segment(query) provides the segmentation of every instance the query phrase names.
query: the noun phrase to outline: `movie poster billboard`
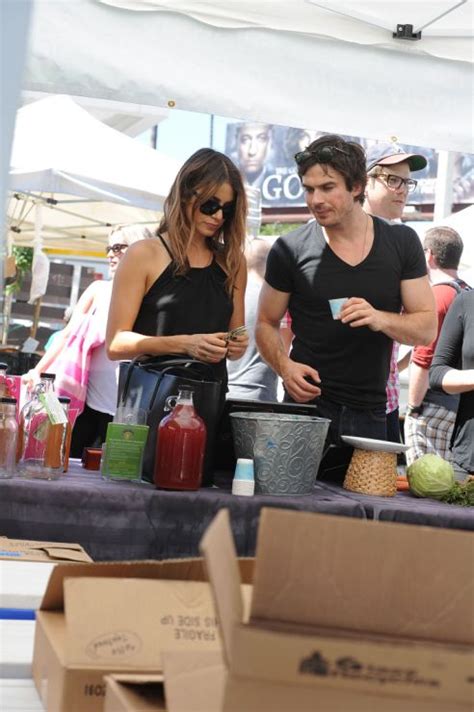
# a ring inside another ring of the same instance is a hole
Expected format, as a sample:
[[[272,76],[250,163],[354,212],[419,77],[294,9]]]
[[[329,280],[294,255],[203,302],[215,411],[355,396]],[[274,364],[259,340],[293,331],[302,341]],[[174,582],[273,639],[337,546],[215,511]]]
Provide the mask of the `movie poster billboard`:
[[[260,190],[261,194],[262,206],[266,208],[278,208],[301,207],[305,205],[302,187],[296,171],[294,154],[304,149],[314,140],[325,133],[310,129],[302,129],[252,122],[229,121],[226,127],[224,152],[233,159],[240,169],[247,185]],[[436,180],[438,165],[438,153],[432,149],[406,145],[401,145],[408,153],[420,153],[428,159],[426,169],[412,173],[418,184],[415,191],[409,195],[409,205],[434,204]],[[453,204],[474,203],[474,154],[455,154]],[[348,140],[357,141],[366,149],[375,141],[353,136],[343,136]]]

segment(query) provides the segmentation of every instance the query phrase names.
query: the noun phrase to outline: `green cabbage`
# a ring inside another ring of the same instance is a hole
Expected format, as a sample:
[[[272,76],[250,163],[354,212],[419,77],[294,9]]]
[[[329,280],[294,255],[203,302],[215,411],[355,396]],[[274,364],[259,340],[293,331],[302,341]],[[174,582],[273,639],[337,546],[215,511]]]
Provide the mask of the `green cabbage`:
[[[419,497],[427,497],[439,499],[446,495],[453,486],[455,481],[453,468],[451,464],[439,456],[434,454],[425,454],[410,465],[407,469],[407,476],[411,493]]]

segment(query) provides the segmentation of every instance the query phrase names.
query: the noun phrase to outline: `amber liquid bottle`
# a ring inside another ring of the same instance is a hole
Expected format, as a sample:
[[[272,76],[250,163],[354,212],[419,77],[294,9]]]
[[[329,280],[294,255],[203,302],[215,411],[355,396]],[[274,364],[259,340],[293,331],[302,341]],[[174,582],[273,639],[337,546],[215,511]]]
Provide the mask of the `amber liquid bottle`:
[[[201,484],[206,440],[206,427],[204,421],[199,416],[194,408],[192,391],[188,389],[180,389],[176,404],[171,413],[161,421],[158,432],[154,474],[155,485],[160,488],[180,490],[198,490]]]
[[[54,374],[41,373],[39,382],[33,390],[31,398],[24,406],[20,415],[20,430],[21,456],[19,467],[20,473],[27,478],[46,479],[52,480],[57,479],[62,475],[64,466],[63,452],[66,435],[66,425],[61,423],[57,424],[51,423],[46,408],[40,400],[40,396],[54,390]]]

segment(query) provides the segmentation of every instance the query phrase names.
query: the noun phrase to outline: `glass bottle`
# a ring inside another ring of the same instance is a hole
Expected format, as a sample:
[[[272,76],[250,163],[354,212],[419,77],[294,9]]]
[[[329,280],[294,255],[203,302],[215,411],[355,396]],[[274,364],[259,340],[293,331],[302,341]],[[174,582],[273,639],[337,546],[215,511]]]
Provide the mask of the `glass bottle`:
[[[18,426],[16,418],[16,408],[17,402],[15,398],[5,397],[0,397],[0,478],[4,479],[13,477],[16,472],[16,455],[18,432]]]
[[[66,434],[65,438],[63,458],[64,458],[64,463],[63,472],[67,473],[68,469],[71,443],[72,433],[72,428],[71,424],[69,420],[69,406],[71,401],[70,397],[62,396],[58,398],[58,399],[62,406],[68,419],[66,427]]]
[[[183,490],[198,490],[201,484],[206,440],[206,427],[204,422],[197,413],[193,404],[193,392],[188,388],[180,388],[178,397],[172,396],[167,399],[167,406],[171,408],[171,402],[176,399],[176,403],[171,413],[162,420],[159,426],[158,432],[154,474],[154,481],[156,486],[161,488]]]
[[[21,412],[20,419],[21,455],[20,471],[25,477],[41,479],[57,479],[63,473],[64,461],[63,454],[66,437],[66,424],[61,423],[55,424],[51,423],[48,413],[40,397],[54,391],[55,374],[41,373],[39,383],[33,388],[30,399],[24,406]]]
[[[17,462],[25,456],[25,424],[35,407],[38,407],[38,397],[40,392],[44,393],[51,389],[54,391],[54,386],[55,374],[41,373],[40,375],[40,379],[29,391],[27,399],[20,412],[19,417],[19,428],[17,454]]]

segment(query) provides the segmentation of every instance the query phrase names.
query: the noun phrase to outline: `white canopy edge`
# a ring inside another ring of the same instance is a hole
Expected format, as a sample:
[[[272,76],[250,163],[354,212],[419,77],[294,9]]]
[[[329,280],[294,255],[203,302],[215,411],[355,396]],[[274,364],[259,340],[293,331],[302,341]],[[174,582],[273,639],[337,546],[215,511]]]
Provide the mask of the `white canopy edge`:
[[[200,0],[97,0],[104,4],[128,10],[151,12],[174,12],[191,17],[205,24],[228,29],[258,28],[310,35],[403,51],[433,55],[442,58],[473,62],[472,39],[474,32],[472,21],[472,0],[400,0],[396,2],[384,0],[315,0],[250,0],[209,0],[204,3]],[[423,26],[422,41],[406,41],[393,38],[392,34],[398,23],[403,22],[413,24],[414,33]]]
[[[472,69],[469,63],[438,58],[410,50],[400,51],[294,32],[256,27],[233,29],[212,26],[183,15],[169,12],[136,12],[119,9],[90,0],[76,0],[72,2],[40,2],[35,4],[30,46],[31,50],[24,83],[26,90],[62,93],[174,108],[385,140],[395,136],[402,143],[463,152],[473,152],[472,119]],[[287,16],[291,17],[291,3],[287,3]]]

